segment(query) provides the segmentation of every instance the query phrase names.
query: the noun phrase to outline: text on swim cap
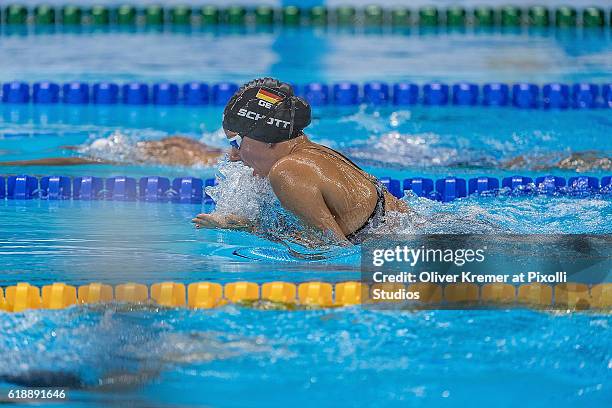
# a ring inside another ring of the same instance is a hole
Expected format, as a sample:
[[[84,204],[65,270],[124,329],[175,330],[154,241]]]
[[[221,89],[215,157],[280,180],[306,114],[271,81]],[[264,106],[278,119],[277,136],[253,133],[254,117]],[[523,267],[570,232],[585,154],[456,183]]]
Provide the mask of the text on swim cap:
[[[264,107],[268,109],[271,109],[273,105],[272,104],[272,103],[260,99],[259,101],[258,99],[258,105]]]
[[[245,108],[241,108],[236,115],[240,116],[245,117],[249,119],[257,121],[261,119],[266,118],[266,116],[246,109]],[[290,122],[271,117],[266,120],[267,124],[273,125],[279,128],[285,128],[283,129],[289,128]]]

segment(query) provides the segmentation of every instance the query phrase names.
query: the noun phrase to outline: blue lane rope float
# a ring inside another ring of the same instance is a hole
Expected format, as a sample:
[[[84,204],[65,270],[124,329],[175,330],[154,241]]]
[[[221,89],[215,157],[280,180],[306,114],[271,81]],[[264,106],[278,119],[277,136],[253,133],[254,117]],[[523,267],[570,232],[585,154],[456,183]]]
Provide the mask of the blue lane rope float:
[[[314,106],[354,106],[360,104],[379,106],[389,105],[406,106],[421,104],[429,106],[510,106],[523,109],[581,109],[612,108],[612,83],[597,84],[591,83],[548,83],[541,86],[531,83],[486,83],[481,85],[465,82],[450,84],[435,82],[419,85],[408,82],[390,84],[378,81],[367,82],[361,86],[356,83],[344,81],[331,84],[317,82],[296,86],[296,93],[310,102]],[[72,82],[61,84],[50,82],[38,82],[31,84],[14,80],[3,84],[1,99],[3,103],[18,104],[32,103],[39,104],[108,104],[145,105],[149,104],[166,106],[179,104],[200,106],[205,105],[224,106],[238,89],[237,83],[222,82],[209,85],[198,81],[182,84],[164,82],[149,84],[135,82],[120,84],[105,82],[90,84],[82,82]]]
[[[192,177],[179,177],[171,181],[165,177],[143,177],[139,179],[121,176],[106,178],[88,176],[71,178],[66,176],[44,176],[39,179],[28,174],[4,177],[0,176],[0,199],[25,200],[31,199],[60,200],[72,199],[84,200],[133,201],[188,203],[197,204],[214,202],[205,192],[205,187],[216,185],[216,178],[204,179]],[[612,194],[612,175],[599,178],[589,176],[576,176],[567,178],[551,175],[542,176],[534,178],[517,175],[500,179],[486,176],[467,179],[455,177],[447,177],[436,180],[418,177],[401,180],[383,176],[380,180],[395,197],[402,198],[407,190],[416,196],[446,202],[474,195],[492,196],[512,194],[517,195],[540,194],[585,197],[598,194]]]

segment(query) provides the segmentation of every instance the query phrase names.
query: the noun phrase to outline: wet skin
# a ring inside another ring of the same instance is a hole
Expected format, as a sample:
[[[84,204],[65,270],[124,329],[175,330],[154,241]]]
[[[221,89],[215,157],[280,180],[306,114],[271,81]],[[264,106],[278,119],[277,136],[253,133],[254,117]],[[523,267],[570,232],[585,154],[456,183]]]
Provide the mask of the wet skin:
[[[373,177],[345,161],[340,155],[325,147],[312,142],[304,135],[288,141],[274,144],[270,144],[243,137],[240,149],[232,148],[229,157],[231,161],[241,161],[254,170],[254,175],[268,178],[273,190],[283,207],[293,213],[307,225],[332,234],[339,242],[347,242],[347,236],[363,226],[367,221],[375,208],[378,199]],[[199,228],[216,228],[251,229],[249,223],[236,217],[227,217],[214,214],[199,214],[193,221]],[[408,212],[407,205],[390,194],[385,192],[385,211]],[[234,132],[225,131],[228,138],[235,136]]]

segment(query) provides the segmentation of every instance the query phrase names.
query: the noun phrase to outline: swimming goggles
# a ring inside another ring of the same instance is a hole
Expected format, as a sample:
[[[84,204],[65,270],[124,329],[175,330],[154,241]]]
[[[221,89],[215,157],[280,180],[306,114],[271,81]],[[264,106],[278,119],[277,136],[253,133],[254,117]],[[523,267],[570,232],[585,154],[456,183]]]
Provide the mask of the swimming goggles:
[[[241,137],[238,133],[237,135],[229,139],[228,140],[229,144],[234,148],[238,150],[240,149],[240,146],[242,142],[242,135]]]

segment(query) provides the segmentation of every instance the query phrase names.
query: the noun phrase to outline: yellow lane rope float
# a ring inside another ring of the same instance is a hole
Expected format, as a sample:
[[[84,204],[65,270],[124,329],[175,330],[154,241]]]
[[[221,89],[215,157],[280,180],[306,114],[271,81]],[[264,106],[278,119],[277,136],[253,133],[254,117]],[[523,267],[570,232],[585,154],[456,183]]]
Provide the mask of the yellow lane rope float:
[[[325,308],[382,303],[373,296],[377,289],[393,293],[401,290],[419,293],[419,302],[405,303],[408,307],[495,306],[519,306],[541,308],[553,307],[557,308],[605,310],[612,309],[612,283],[603,283],[590,286],[580,283],[562,283],[555,286],[537,283],[528,284],[517,287],[507,284],[489,284],[480,286],[475,284],[465,283],[442,285],[419,283],[406,286],[401,284],[377,284],[369,285],[354,281],[336,283],[316,282],[293,283],[277,281],[260,284],[249,282],[232,282],[224,285],[212,282],[199,282],[188,284],[173,282],[156,283],[150,286],[138,283],[126,283],[113,286],[100,283],[92,283],[77,287],[62,283],[54,283],[40,288],[26,282],[0,289],[0,310],[8,312],[20,312],[30,309],[61,309],[75,305],[108,303],[112,302],[156,305],[164,307],[187,307],[193,309],[210,309],[232,303],[251,305],[260,301],[282,304],[294,308]],[[387,300],[386,303],[406,302],[403,300]]]

